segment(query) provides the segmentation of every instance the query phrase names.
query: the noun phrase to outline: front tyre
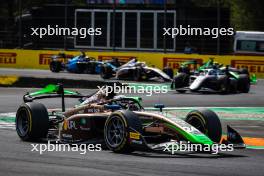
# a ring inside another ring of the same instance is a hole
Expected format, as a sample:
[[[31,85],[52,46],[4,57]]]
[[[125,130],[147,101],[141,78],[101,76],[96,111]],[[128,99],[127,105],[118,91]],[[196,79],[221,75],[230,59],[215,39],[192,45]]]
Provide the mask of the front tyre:
[[[200,131],[206,135],[214,142],[219,143],[221,139],[222,135],[222,127],[219,118],[216,113],[210,110],[206,109],[202,109],[200,110],[194,110],[187,114],[185,121]]]
[[[107,119],[105,123],[104,132],[104,139],[107,147],[114,152],[121,153],[129,153],[133,151],[134,151],[134,149],[130,144],[130,136],[129,138],[130,132],[130,128],[131,128],[135,131],[141,133],[142,131],[142,125],[140,120],[134,112],[127,110],[125,111],[117,111],[112,113]]]
[[[24,141],[34,141],[38,140],[47,136],[49,124],[49,120],[48,113],[46,108],[43,104],[35,102],[30,102],[26,103],[23,103],[18,109],[16,115],[16,130],[19,137]]]

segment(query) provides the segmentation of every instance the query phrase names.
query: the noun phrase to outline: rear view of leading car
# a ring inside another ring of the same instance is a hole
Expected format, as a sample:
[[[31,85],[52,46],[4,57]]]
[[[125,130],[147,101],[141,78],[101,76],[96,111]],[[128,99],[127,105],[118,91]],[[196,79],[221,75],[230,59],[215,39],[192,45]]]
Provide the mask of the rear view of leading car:
[[[228,68],[221,69],[217,68],[213,68],[209,69],[204,69],[199,71],[192,75],[183,72],[176,75],[173,80],[172,85],[172,87],[176,89],[176,91],[183,93],[187,91],[188,90],[195,92],[202,91],[209,91],[221,93],[238,93],[236,92],[244,93],[248,93],[250,90],[250,79],[248,74],[244,73],[236,72]]]

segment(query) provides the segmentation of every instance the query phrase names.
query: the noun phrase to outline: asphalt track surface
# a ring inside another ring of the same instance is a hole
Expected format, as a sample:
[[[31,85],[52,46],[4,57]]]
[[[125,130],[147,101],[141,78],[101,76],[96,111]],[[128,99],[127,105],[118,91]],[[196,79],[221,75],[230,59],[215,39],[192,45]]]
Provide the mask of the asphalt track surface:
[[[240,107],[262,107],[264,104],[264,80],[259,80],[257,85],[252,85],[250,93],[246,94],[221,95],[217,95],[208,93],[193,93],[179,94],[175,91],[171,91],[167,94],[153,94],[153,96],[149,97],[142,95],[138,95],[143,97],[144,101],[144,105],[148,106],[152,106],[158,102],[165,104],[167,106],[181,107],[182,106],[213,106]],[[13,75],[30,77],[46,79],[45,78],[81,80],[99,81],[103,81],[99,75],[80,74],[66,73],[68,72],[53,73],[48,70],[20,69],[12,69],[0,68],[0,75]],[[4,108],[3,109],[7,110],[14,107],[15,110],[21,101],[22,96],[26,91],[30,91],[33,89],[21,89],[20,90],[10,88],[8,90],[0,88],[0,96],[5,99],[5,104],[3,104]],[[82,93],[89,94],[94,90],[78,90]],[[15,108],[13,104],[15,100]],[[1,114],[1,108],[0,111]]]
[[[67,176],[80,175],[103,176],[117,176],[125,175],[134,176],[136,175],[141,176],[145,175],[148,176],[169,175],[173,176],[177,175],[184,176],[192,176],[196,175],[207,176],[211,175],[228,176],[233,175],[246,176],[256,175],[263,176],[263,154],[263,150],[249,150],[237,151],[220,155],[195,154],[191,155],[177,155],[173,156],[169,155],[138,152],[129,155],[113,153],[109,151],[89,152],[83,155],[79,154],[79,152],[48,152],[41,155],[37,152],[31,152],[32,148],[30,144],[31,143],[21,142],[14,131],[6,130],[0,130],[1,143],[0,154],[0,163],[1,175],[62,175]]]
[[[47,152],[41,155],[37,152],[31,152],[32,147],[30,143],[20,141],[14,129],[0,129],[0,175],[97,175],[111,175],[115,176],[122,175],[147,175],[151,176],[162,175],[204,175],[240,175],[259,175],[263,176],[264,170],[263,166],[264,160],[264,150],[247,149],[230,152],[224,152],[220,155],[198,154],[179,154],[175,156],[142,152],[136,152],[130,155],[124,154],[116,154],[106,150],[98,152],[88,152],[82,155],[77,152]],[[264,101],[264,82],[260,81],[256,86],[252,86],[250,94],[221,95],[207,94],[178,94],[172,91],[167,94],[158,94],[148,97],[143,95],[143,105],[150,107],[157,103],[163,103],[168,107],[191,107],[195,106],[200,107],[212,106],[227,107],[263,107]],[[30,88],[0,88],[0,113],[11,112],[15,112],[17,108],[22,102],[22,96],[25,92],[35,90]],[[264,137],[264,121],[237,121],[222,122],[225,123],[231,123],[243,136],[256,137]],[[53,100],[46,100],[40,101],[51,107],[57,107],[61,104],[58,98]],[[66,99],[67,108],[73,106],[77,100]],[[79,92],[87,94],[94,92],[96,90],[90,90],[80,89]]]
[[[134,96],[138,96],[142,97],[144,106],[150,107],[157,103],[163,103],[167,107],[264,107],[264,80],[259,80],[257,85],[252,85],[249,93],[245,93],[224,95],[209,93],[194,93],[188,92],[184,94],[180,94],[173,90],[171,90],[167,93],[163,94],[156,94],[154,93],[150,96],[150,94],[131,94]],[[31,92],[40,89],[28,88],[6,88],[0,87],[0,103],[1,107],[0,109],[0,113],[7,112],[14,112],[18,107],[21,104],[23,95],[27,92]],[[96,89],[76,89],[66,89],[69,90],[74,90],[79,92],[85,95],[88,95],[96,91]],[[44,100],[43,103],[48,104],[48,107],[52,107],[57,106],[60,100]],[[78,102],[74,99],[66,99],[66,106],[71,107]]]
[[[58,78],[69,79],[88,80],[99,80],[103,81],[103,80],[100,76],[100,75],[79,74],[69,73],[65,71],[57,73],[54,73],[49,70],[45,70],[29,69],[19,69],[5,68],[1,68],[0,71],[0,75],[14,75],[30,77],[41,78],[55,78],[60,79]]]

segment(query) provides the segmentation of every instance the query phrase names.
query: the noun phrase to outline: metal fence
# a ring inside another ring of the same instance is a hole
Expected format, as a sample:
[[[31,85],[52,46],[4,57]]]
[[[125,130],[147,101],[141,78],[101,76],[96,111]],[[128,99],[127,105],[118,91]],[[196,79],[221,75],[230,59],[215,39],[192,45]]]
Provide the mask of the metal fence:
[[[120,4],[113,3],[107,4],[100,4],[101,1],[89,1],[84,5],[75,5],[66,0],[64,4],[48,4],[38,7],[30,7],[27,11],[17,7],[19,13],[12,20],[7,17],[0,17],[0,23],[5,25],[0,26],[0,48],[7,48],[49,49],[55,49],[76,50],[83,49],[123,51],[146,51],[169,52],[183,52],[187,43],[191,44],[197,53],[210,54],[224,54],[232,51],[232,38],[222,37],[215,39],[204,36],[177,36],[175,39],[164,35],[163,27],[176,27],[181,24],[185,25],[190,24],[194,26],[209,27],[226,27],[230,25],[230,21],[228,9],[222,8],[209,8],[194,8],[183,6],[179,6],[175,0],[167,1],[158,1],[153,4],[149,1],[145,1],[140,4],[130,4],[130,1],[119,1]],[[47,36],[43,38],[31,36],[31,27],[44,27],[48,25],[58,25],[62,27],[75,27],[79,28],[84,27],[101,27],[103,32],[101,36],[88,36],[84,39],[79,36]]]
[[[93,35],[88,38],[83,39],[79,37],[75,37],[74,44],[74,48],[106,49],[128,50],[159,51],[163,51],[164,46],[163,37],[163,32],[162,32],[164,17],[164,11],[160,10],[153,11],[151,10],[116,10],[114,13],[113,10],[101,9],[91,10],[93,9],[77,9],[75,12],[75,27],[79,28],[84,27],[88,28],[90,27],[94,28],[98,26],[102,28],[102,35],[98,36]],[[176,27],[176,11],[167,11],[167,23],[173,24],[171,25]],[[167,51],[175,51],[175,38],[166,38],[167,46]]]

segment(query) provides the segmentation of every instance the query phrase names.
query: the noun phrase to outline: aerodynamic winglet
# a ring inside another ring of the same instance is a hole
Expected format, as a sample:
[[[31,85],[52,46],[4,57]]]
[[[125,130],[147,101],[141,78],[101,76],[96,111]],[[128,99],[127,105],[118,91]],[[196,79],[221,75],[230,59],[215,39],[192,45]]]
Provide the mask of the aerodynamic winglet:
[[[227,138],[225,141],[224,139],[222,143],[227,144],[233,144],[234,146],[234,148],[245,148],[246,146],[244,142],[242,137],[241,136],[238,132],[228,125],[227,126]]]

